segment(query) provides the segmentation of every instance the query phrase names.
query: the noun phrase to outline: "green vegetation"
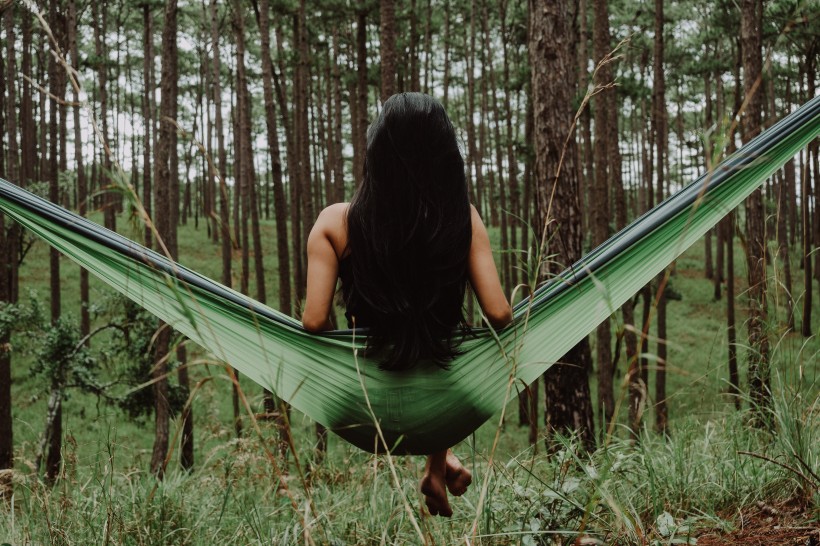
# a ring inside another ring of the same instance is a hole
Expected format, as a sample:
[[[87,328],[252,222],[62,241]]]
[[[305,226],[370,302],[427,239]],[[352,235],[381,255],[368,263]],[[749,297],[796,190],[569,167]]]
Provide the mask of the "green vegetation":
[[[585,455],[571,438],[562,441],[554,454],[545,453],[543,442],[529,447],[525,429],[517,427],[515,402],[510,404],[497,449],[492,450],[498,419],[488,422],[471,440],[456,447],[457,454],[474,469],[474,484],[465,496],[454,501],[455,515],[451,521],[420,516],[421,499],[415,487],[423,459],[411,457],[394,459],[402,488],[395,488],[386,459],[365,454],[334,438],[322,464],[312,464],[314,435],[312,423],[294,413],[291,422],[296,451],[287,456],[288,475],[279,477],[263,446],[276,453],[273,422],[260,421],[261,438],[248,428],[245,438],[234,439],[230,387],[220,367],[196,363],[192,368],[193,384],[207,378],[193,399],[198,457],[193,473],[177,470],[178,451],[172,451],[165,480],[158,483],[148,471],[153,432],[151,416],[131,420],[117,405],[86,392],[72,391],[64,407],[64,464],[62,477],[54,488],[46,487],[32,471],[43,427],[49,385],[42,375],[33,374],[34,354],[14,358],[13,377],[16,457],[15,494],[13,510],[0,514],[0,539],[13,543],[237,544],[268,543],[364,544],[421,542],[403,505],[408,502],[424,535],[436,543],[457,543],[474,535],[491,544],[569,544],[580,534],[607,544],[686,544],[704,528],[730,530],[738,524],[735,511],[761,500],[770,503],[791,499],[806,508],[806,516],[816,524],[820,518],[820,457],[813,448],[820,440],[820,396],[816,338],[805,341],[794,334],[778,335],[779,325],[769,325],[775,339],[772,433],[748,427],[749,412],[736,412],[727,393],[726,346],[723,316],[725,301],[712,301],[712,283],[702,277],[700,244],[679,259],[673,283],[682,300],[671,302],[669,368],[671,437],[665,439],[647,430],[634,445],[620,425],[595,453]],[[179,230],[182,262],[213,277],[219,271],[218,248],[207,241],[204,233],[189,226]],[[47,246],[37,241],[20,272],[26,287],[38,291],[42,306],[47,305]],[[78,306],[76,266],[65,266],[63,281],[63,312],[69,316]],[[112,353],[100,359],[100,383],[115,382],[128,365],[122,354]],[[107,289],[92,281],[92,304],[111,305]],[[119,334],[115,330],[94,341],[91,352],[105,352]],[[623,398],[621,416],[626,423],[624,370],[617,371],[615,396]],[[262,412],[262,394],[256,386],[244,385],[253,409]],[[108,391],[112,397],[122,396],[130,388],[116,383]],[[11,342],[16,354],[30,340],[18,335]],[[263,223],[263,232],[271,242],[273,225]],[[486,484],[487,498],[479,512],[481,490]],[[311,471],[305,481],[300,478],[298,468]],[[771,320],[784,320],[781,308]]]

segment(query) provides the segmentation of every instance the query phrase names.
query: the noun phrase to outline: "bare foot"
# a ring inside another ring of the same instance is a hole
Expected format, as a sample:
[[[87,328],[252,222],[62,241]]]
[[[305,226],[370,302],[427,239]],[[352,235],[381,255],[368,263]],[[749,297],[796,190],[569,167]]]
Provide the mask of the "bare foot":
[[[421,491],[425,496],[425,503],[431,515],[439,515],[445,517],[451,517],[453,512],[449,504],[443,476],[433,473],[427,472],[421,480]]]
[[[465,468],[457,457],[448,449],[446,457],[446,472],[445,476],[447,488],[452,495],[456,496],[460,496],[465,493],[472,481],[471,473]]]
[[[445,480],[447,451],[441,451],[428,456],[425,468],[425,472],[420,484],[421,491],[425,496],[425,502],[431,515],[438,515],[446,517],[452,517],[452,510],[449,504]]]

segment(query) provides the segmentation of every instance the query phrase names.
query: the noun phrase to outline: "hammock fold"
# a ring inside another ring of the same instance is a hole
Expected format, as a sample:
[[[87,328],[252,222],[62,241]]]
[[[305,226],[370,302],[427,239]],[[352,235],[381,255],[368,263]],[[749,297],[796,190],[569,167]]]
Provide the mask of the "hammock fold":
[[[345,330],[316,334],[305,332],[298,321],[214,281],[124,237],[0,179],[0,210],[39,236],[94,275],[260,385],[271,390],[300,411],[366,451],[382,451],[374,423],[379,422],[387,448],[396,453],[427,454],[447,448],[462,440],[503,407],[511,380],[517,389],[532,382],[755,190],[769,176],[820,134],[820,97],[814,98],[723,161],[713,172],[704,175],[638,219],[533,293],[533,297],[515,307],[515,323],[497,333],[481,327],[462,343],[462,352],[446,371],[426,361],[405,372],[386,372],[363,354],[364,340],[361,333]]]

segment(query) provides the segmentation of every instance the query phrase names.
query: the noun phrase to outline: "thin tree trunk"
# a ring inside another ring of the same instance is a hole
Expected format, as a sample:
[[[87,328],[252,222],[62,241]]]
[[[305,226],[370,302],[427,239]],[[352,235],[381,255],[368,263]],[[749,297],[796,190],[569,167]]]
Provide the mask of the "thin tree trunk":
[[[812,221],[810,209],[810,202],[812,191],[811,184],[810,161],[801,162],[800,168],[801,176],[801,215],[802,231],[801,235],[803,250],[804,287],[801,327],[801,333],[803,337],[807,338],[813,335],[811,324],[812,312],[812,269],[811,258],[812,250],[811,227]]]
[[[766,242],[765,216],[762,193],[759,188],[746,199],[747,237],[748,289],[750,309],[748,326],[750,350],[748,356],[750,394],[759,425],[765,422],[764,414],[769,404],[769,345],[767,329]],[[760,0],[742,0],[741,5],[741,36],[743,56],[743,80],[746,99],[742,137],[745,144],[760,132],[761,96],[757,89],[760,82],[762,61],[761,50],[761,12]]]
[[[345,184],[344,159],[342,139],[342,94],[341,73],[339,65],[339,38],[338,31],[333,33],[333,67],[332,71],[334,112],[332,132],[332,141],[331,145],[334,151],[333,179],[333,183],[336,194],[335,199],[336,203],[345,201]]]
[[[706,72],[703,77],[703,85],[705,102],[704,106],[705,122],[707,134],[704,153],[706,157],[706,166],[707,170],[713,169],[712,160],[713,148],[711,137],[712,126],[714,123],[714,117],[712,111],[712,82],[710,73]],[[712,230],[710,229],[704,237],[706,258],[705,270],[706,278],[714,280],[715,292],[715,300],[720,299],[720,267],[722,263],[718,264],[717,269],[712,261]],[[720,255],[720,237],[718,234],[718,250],[717,254]],[[718,256],[717,260],[719,263],[722,256]]]
[[[733,211],[721,222],[724,233],[724,240],[726,244],[726,288],[727,310],[727,332],[729,379],[729,393],[735,406],[739,411],[741,405],[739,377],[737,359],[736,323],[734,302],[735,288],[734,261],[734,241],[735,221]]]
[[[49,90],[51,97],[49,112],[49,200],[56,204],[61,204],[59,183],[60,163],[60,132],[59,121],[62,108],[59,103],[64,99],[66,88],[66,74],[53,56],[49,56]],[[48,451],[46,459],[46,480],[52,484],[60,474],[62,438],[62,395],[61,388],[54,389],[57,393],[53,424],[48,439]],[[53,247],[50,251],[50,278],[51,322],[54,326],[59,320],[61,313],[61,297],[59,252]],[[49,23],[55,40],[61,49],[64,47],[66,22],[65,15],[59,11],[57,1],[51,0],[49,14]]]
[[[443,72],[442,87],[442,103],[445,109],[448,109],[449,103],[450,63],[450,21],[451,15],[450,11],[449,0],[444,0],[444,4],[443,8],[444,14],[444,32],[442,37],[444,44]]]
[[[467,162],[468,183],[471,188],[471,200],[482,216],[484,216],[483,185],[483,169],[481,153],[476,143],[477,137],[473,114],[476,110],[475,101],[475,83],[476,21],[476,0],[471,0],[469,42],[467,52],[467,106],[466,119],[467,145],[468,153]]]
[[[74,137],[74,153],[77,182],[77,193],[78,211],[81,216],[85,216],[87,212],[87,186],[83,161],[82,144],[82,135],[79,103],[80,99],[78,91],[72,85],[74,102],[73,113]],[[80,268],[80,334],[84,337],[90,333],[89,295],[89,274],[85,268]],[[76,70],[80,69],[79,47],[77,42],[78,24],[76,0],[69,0],[68,44],[73,66]]]
[[[515,266],[516,256],[515,252],[526,250],[518,247],[517,234],[517,229],[520,224],[518,218],[520,214],[518,180],[518,163],[514,148],[513,119],[510,96],[510,81],[508,51],[508,40],[506,23],[508,0],[503,0],[500,4],[500,13],[503,50],[503,77],[504,99],[504,111],[506,126],[506,150],[508,169],[508,212],[503,214],[507,219],[509,234],[507,252],[507,269],[504,275],[505,281],[505,293],[509,295],[512,293],[512,288],[516,283]]]
[[[395,14],[395,0],[380,0],[380,62],[381,84],[380,96],[382,103],[396,92],[396,37]]]
[[[784,169],[784,173],[788,194],[788,207],[790,211],[789,222],[789,246],[794,247],[797,237],[797,223],[798,213],[795,169],[795,160],[793,158],[786,162]],[[785,100],[787,112],[791,112],[792,100],[791,79],[787,78]],[[791,70],[791,63],[789,58],[789,67]]]
[[[279,307],[282,312],[290,315],[292,311],[290,276],[290,263],[288,247],[288,238],[287,215],[283,181],[282,163],[280,155],[278,131],[273,92],[273,68],[270,49],[270,35],[269,0],[260,0],[260,12],[259,23],[261,39],[262,73],[265,114],[273,177],[274,213],[276,220],[278,270],[279,278]]]
[[[498,209],[500,209],[500,221],[502,260],[501,274],[504,292],[508,297],[512,293],[511,265],[511,255],[509,243],[509,239],[507,189],[503,176],[504,166],[504,154],[505,148],[502,144],[501,129],[501,113],[498,103],[496,91],[497,87],[496,72],[493,62],[489,60],[489,87],[492,91],[493,134],[496,164],[496,169],[498,177]],[[487,22],[489,18],[486,2],[483,6],[483,23],[485,58],[489,59],[492,53],[492,44]]]
[[[353,177],[357,189],[361,182],[363,174],[364,157],[366,152],[366,134],[368,125],[367,100],[368,90],[367,69],[367,13],[363,6],[363,0],[357,12],[356,39],[356,77],[355,110],[356,114],[353,123],[357,125],[356,138],[353,143],[354,155]]]
[[[430,91],[433,67],[432,40],[432,0],[426,0],[425,19],[425,24],[424,47],[425,52],[424,73],[424,83],[423,92],[429,94]]]
[[[37,162],[33,159],[37,157],[36,140],[36,127],[34,119],[35,108],[32,93],[31,83],[23,78],[21,92],[20,115],[21,120],[20,135],[20,146],[23,157],[33,158],[30,161],[23,161],[20,165],[20,179],[17,183],[24,186],[30,181],[35,179]],[[29,75],[33,73],[32,66],[32,15],[27,9],[23,9],[21,14],[22,38],[22,50],[21,73]],[[15,293],[15,287],[12,285],[12,293]],[[16,81],[10,78],[9,82]]]
[[[814,207],[811,211],[807,212],[804,236],[806,240],[810,239],[809,233],[814,233],[815,259],[813,275],[812,274],[810,254],[806,253],[805,279],[818,278],[820,281],[820,263],[817,259],[817,248],[820,244],[820,219],[817,215],[819,199],[818,201],[818,177],[820,177],[820,160],[817,139],[814,139],[807,147],[805,157],[805,168],[800,170],[805,172],[805,184],[808,194],[813,196]],[[806,99],[816,96],[815,69],[815,58],[817,54],[816,40],[806,56],[806,76],[807,88]],[[811,281],[806,279],[806,301],[811,301]],[[807,322],[810,327],[810,316]]]
[[[177,32],[177,0],[167,0],[163,16],[161,82],[160,129],[155,161],[157,168],[155,189],[156,217],[157,230],[165,249],[160,248],[161,253],[167,249],[170,253],[174,246],[171,238],[173,233],[171,208],[177,204],[170,201],[176,198],[172,193],[171,168],[173,137],[176,129],[171,121],[174,117],[176,66],[174,57]],[[170,410],[168,397],[169,391],[167,375],[171,332],[170,326],[161,323],[155,346],[155,364],[153,376],[156,381],[153,385],[155,418],[155,435],[150,468],[152,473],[161,479],[164,475],[164,462],[168,451]]]
[[[608,151],[607,144],[609,120],[607,114],[608,103],[606,94],[610,91],[602,91],[593,99],[596,112],[593,155],[595,160],[594,177],[594,189],[591,196],[590,209],[594,211],[594,242],[597,246],[607,240],[610,234],[610,205]],[[614,415],[613,375],[611,341],[611,324],[608,318],[596,328],[596,345],[598,374],[598,405],[599,421],[604,430]],[[593,45],[595,60],[599,65],[595,86],[602,87],[609,85],[612,79],[612,73],[609,64],[600,64],[610,50],[608,15],[605,0],[594,0],[594,11]]]
[[[143,72],[143,80],[145,88],[145,92],[142,97],[143,111],[143,119],[147,120],[144,124],[143,177],[143,206],[148,216],[152,216],[152,198],[153,194],[152,183],[152,169],[151,159],[153,118],[154,120],[154,96],[155,88],[154,84],[153,49],[153,30],[152,26],[153,20],[149,3],[144,3],[143,8],[143,45],[144,49]],[[153,236],[150,225],[145,225],[144,245],[151,248]]]
[[[299,175],[302,233],[309,234],[316,217],[313,200],[313,192],[311,186],[311,172],[308,106],[310,58],[308,44],[306,10],[305,0],[300,0],[295,27],[298,56],[294,89],[294,101],[297,106],[294,112],[294,128],[296,147],[296,167],[299,171]],[[307,270],[305,266],[302,270],[302,276],[299,280],[299,287],[305,287]],[[302,256],[302,263],[306,263],[305,248],[301,246],[298,253]]]
[[[787,191],[788,187],[784,180],[785,175],[778,173],[777,182],[777,228],[778,256],[781,261],[783,270],[783,278],[785,293],[787,310],[786,325],[789,331],[794,331],[795,327],[795,306],[792,294],[792,277],[787,229],[789,212]]]
[[[590,199],[590,188],[595,186],[588,181],[594,181],[593,150],[590,107],[585,107],[581,113],[579,137],[579,156],[583,161],[578,161],[579,177],[579,197],[583,210],[589,210],[588,206]],[[588,64],[589,58],[588,47],[587,0],[579,0],[579,15],[578,19],[579,33],[578,67],[579,83],[578,87],[580,92],[586,93],[588,86]],[[590,232],[589,221],[593,218],[593,214],[585,214],[583,218],[583,228],[585,233]],[[605,421],[601,420],[601,426],[604,426]]]
[[[409,16],[410,20],[409,36],[410,44],[409,50],[410,62],[409,70],[410,81],[408,91],[415,92],[421,91],[420,82],[419,41],[418,28],[417,5],[416,0],[411,0],[409,8],[410,12]]]
[[[11,366],[10,335],[6,332],[0,338],[0,500],[10,503],[13,493],[13,483],[12,478],[14,462],[13,423],[11,388]],[[6,31],[5,72],[0,72],[0,76],[8,83],[8,96],[4,97],[5,115],[5,134],[1,133],[8,152],[2,175],[14,183],[20,178],[21,171],[18,156],[15,96],[16,65],[14,24],[16,7],[10,5],[3,16]],[[13,284],[14,272],[17,266],[17,249],[14,231],[6,229],[4,214],[0,214],[0,271],[0,302],[15,303]]]
[[[108,113],[107,64],[104,59],[106,58],[105,37],[107,30],[107,13],[106,4],[99,4],[92,1],[92,13],[94,21],[94,32],[95,54],[97,61],[97,71],[99,94],[99,102],[102,137],[107,140],[109,136],[108,123]],[[112,172],[112,166],[111,159],[108,154],[104,154],[103,160],[104,172],[100,176],[99,184],[101,189],[104,189],[103,200],[103,215],[105,228],[116,230],[115,194],[108,186],[112,183],[107,174]]]

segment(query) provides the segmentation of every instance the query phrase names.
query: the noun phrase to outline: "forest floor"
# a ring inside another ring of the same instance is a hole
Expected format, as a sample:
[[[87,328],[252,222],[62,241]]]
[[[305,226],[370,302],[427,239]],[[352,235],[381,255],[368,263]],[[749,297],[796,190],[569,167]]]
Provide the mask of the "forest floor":
[[[453,519],[425,517],[417,486],[424,465],[421,457],[396,458],[394,478],[386,459],[361,452],[331,435],[328,452],[319,463],[313,422],[295,412],[291,422],[296,451],[277,463],[288,475],[277,474],[265,452],[275,451],[276,433],[271,422],[260,422],[261,437],[251,433],[238,440],[233,432],[230,384],[216,366],[192,366],[193,381],[206,378],[193,403],[196,435],[196,466],[192,473],[179,470],[172,453],[165,480],[159,483],[147,472],[153,437],[153,417],[133,419],[105,399],[71,390],[64,409],[64,465],[61,479],[51,488],[37,478],[34,464],[45,417],[48,382],[34,371],[32,356],[21,350],[13,365],[14,424],[16,465],[14,510],[0,513],[0,544],[86,544],[103,542],[137,544],[378,544],[436,543],[665,545],[790,544],[817,545],[820,540],[820,492],[784,466],[798,469],[804,462],[815,475],[820,473],[820,344],[816,336],[807,339],[783,331],[783,294],[772,296],[773,383],[772,432],[750,428],[747,400],[739,413],[727,393],[725,299],[713,300],[713,283],[702,275],[703,244],[698,244],[680,258],[671,285],[682,298],[669,303],[668,374],[670,437],[653,434],[653,372],[650,376],[649,405],[640,442],[632,443],[625,428],[625,408],[613,436],[606,438],[594,453],[583,453],[573,439],[564,440],[555,452],[545,453],[543,442],[529,446],[526,427],[517,426],[517,403],[510,402],[498,445],[492,449],[499,419],[494,418],[454,450],[474,472],[474,484],[465,496],[453,500]],[[218,279],[219,248],[191,225],[180,229],[180,254],[184,264]],[[21,272],[21,294],[37,289],[42,306],[48,309],[48,252],[45,243],[36,242]],[[63,258],[63,311],[77,316],[79,269]],[[738,248],[736,312],[743,317],[744,260]],[[122,364],[110,356],[102,359],[100,373],[110,379],[120,375]],[[110,306],[109,291],[92,279],[92,304]],[[242,383],[254,411],[261,411],[262,391],[246,382]],[[270,286],[276,286],[276,258],[265,257]],[[616,375],[616,399],[625,396],[622,368]],[[273,242],[273,222],[263,222],[263,236]],[[310,480],[300,479],[300,469],[313,468]],[[794,287],[802,287],[799,267],[795,266]],[[820,306],[814,305],[815,322],[820,321]],[[738,339],[743,341],[746,329],[739,327]],[[745,360],[741,354],[741,373],[745,379]],[[590,391],[597,392],[593,373]]]
[[[775,545],[790,546],[820,546],[820,524],[811,518],[805,507],[793,502],[782,502],[775,507],[760,501],[752,507],[737,510],[735,514],[724,514],[727,519],[735,522],[737,528],[724,532],[716,529],[702,532],[697,537],[697,545],[702,546],[725,546],[734,545],[763,546]]]

